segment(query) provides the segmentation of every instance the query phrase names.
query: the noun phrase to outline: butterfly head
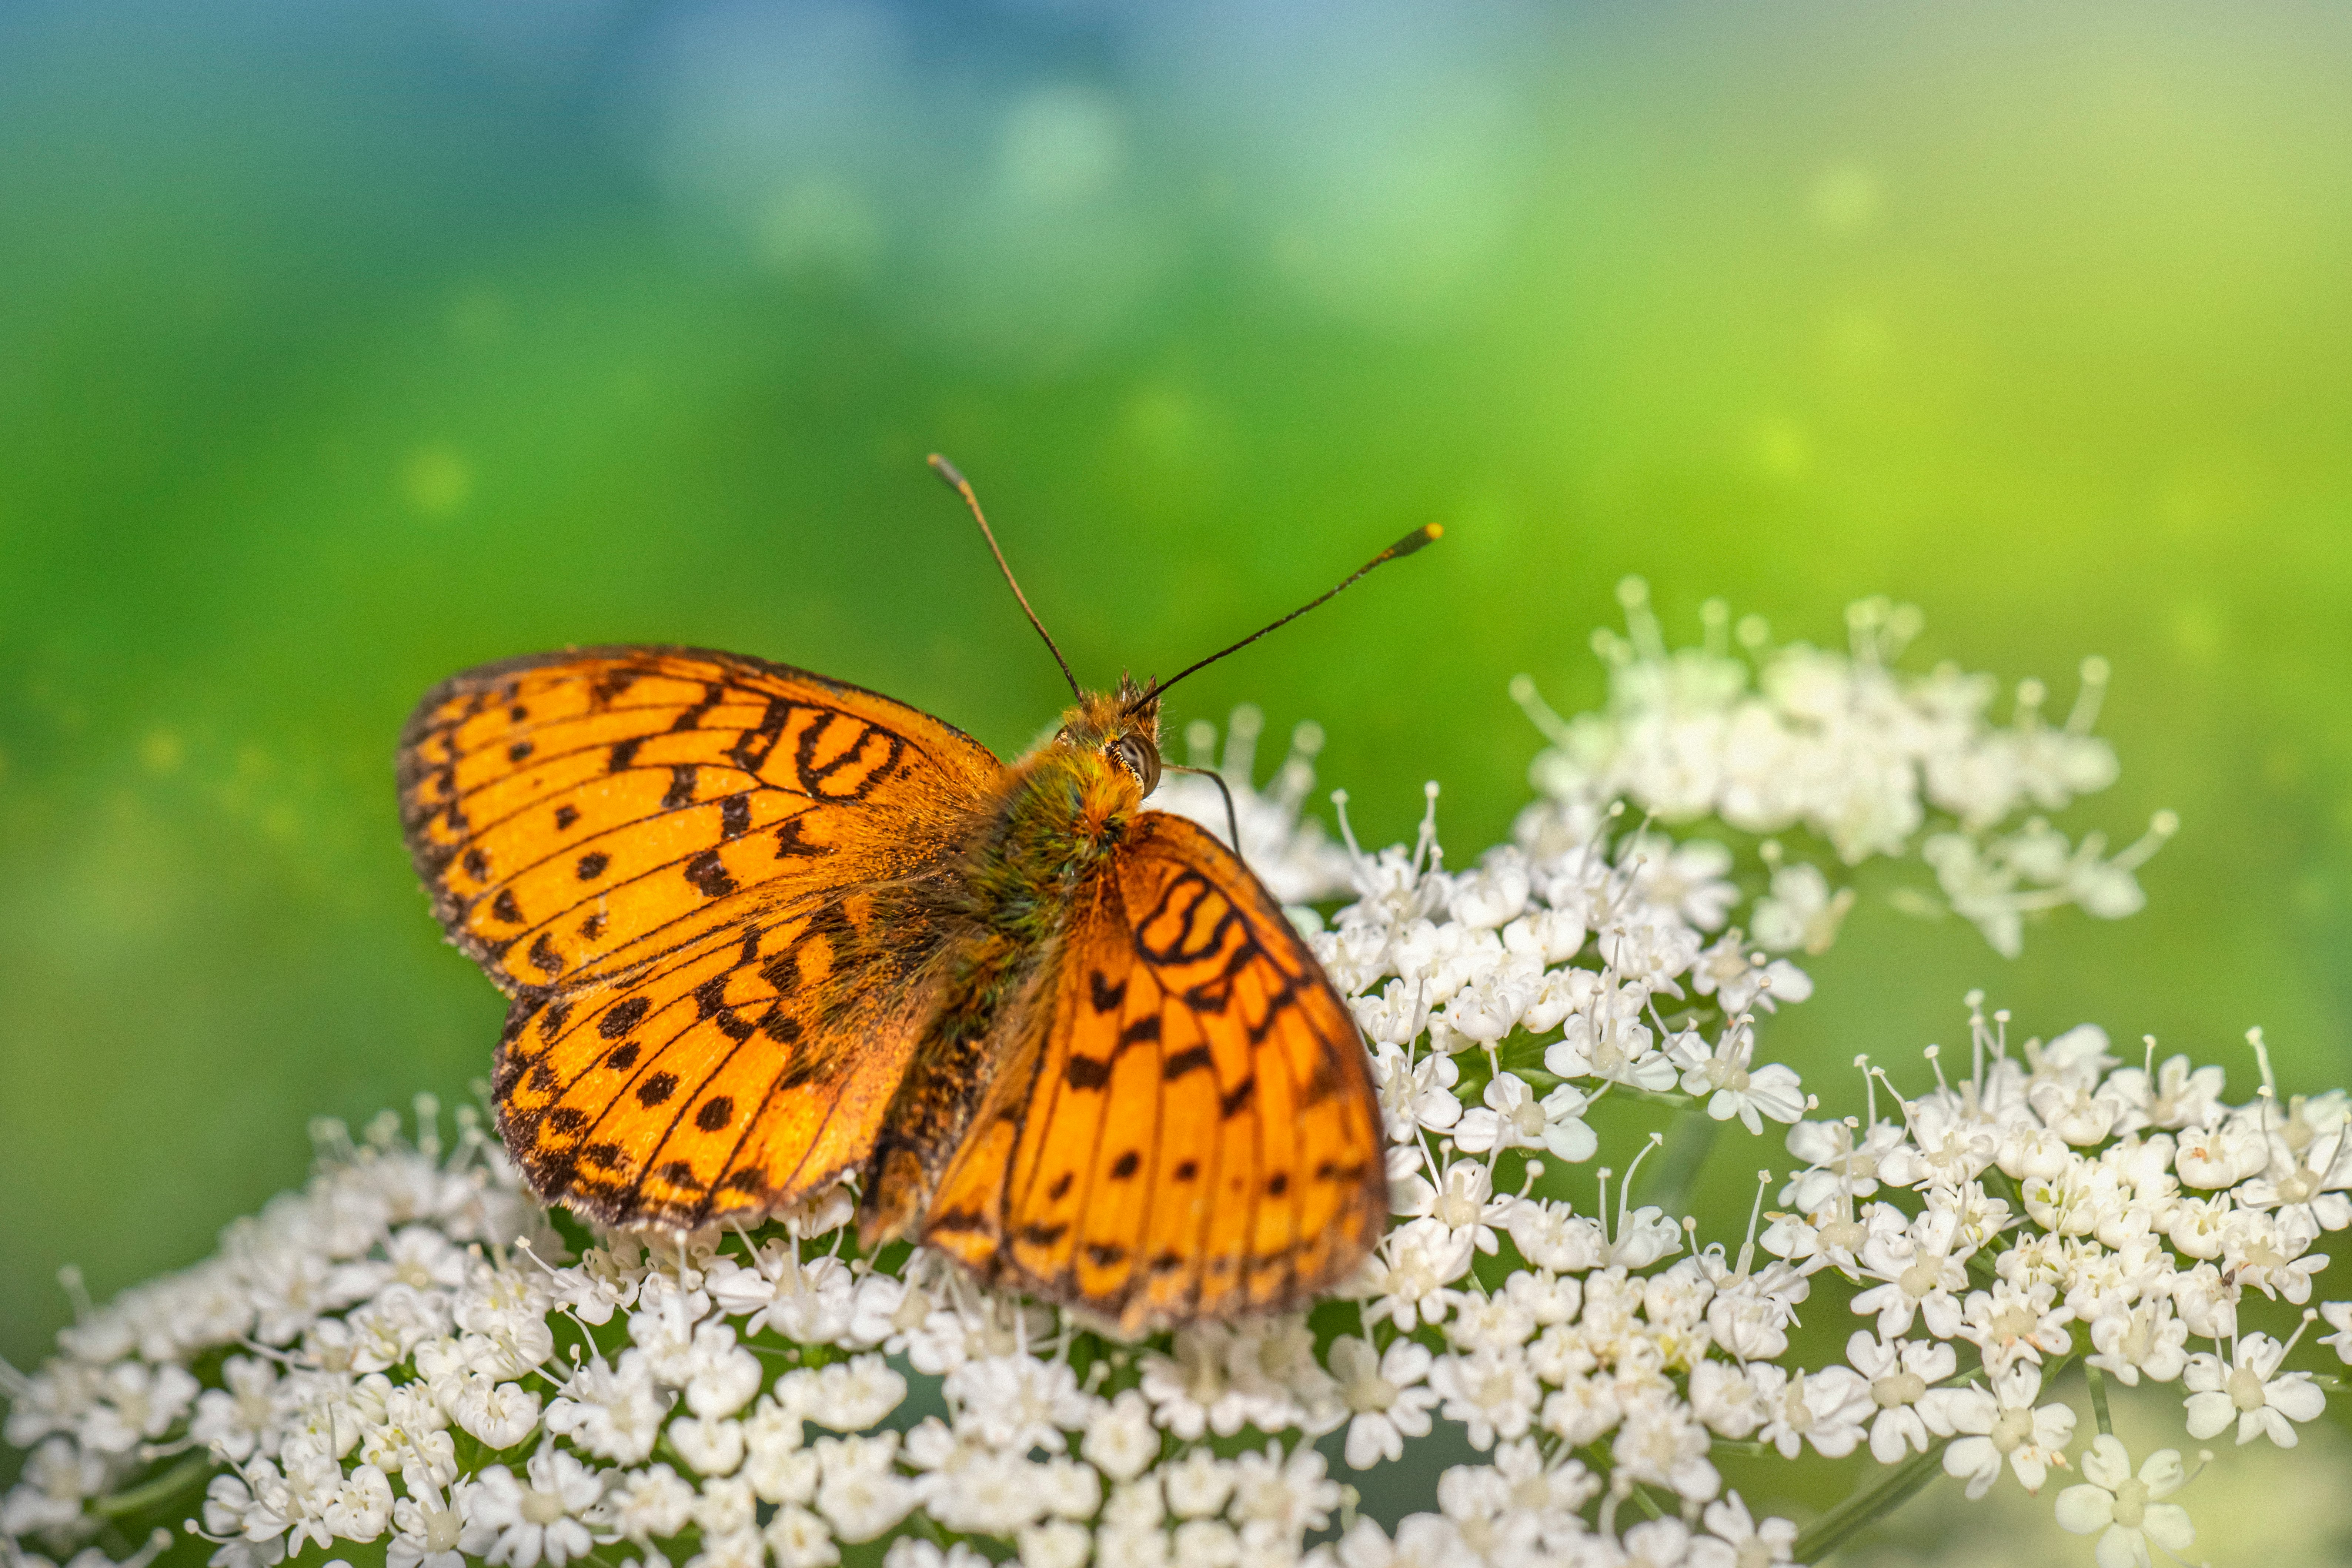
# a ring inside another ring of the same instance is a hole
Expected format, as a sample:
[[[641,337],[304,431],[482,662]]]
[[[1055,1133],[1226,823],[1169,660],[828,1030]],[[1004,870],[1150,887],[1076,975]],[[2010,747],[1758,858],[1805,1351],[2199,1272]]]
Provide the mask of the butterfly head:
[[[1054,742],[1081,755],[1098,755],[1118,773],[1133,780],[1142,796],[1149,797],[1159,784],[1162,765],[1159,747],[1159,707],[1156,696],[1146,699],[1146,689],[1124,675],[1114,691],[1087,693],[1066,713]]]

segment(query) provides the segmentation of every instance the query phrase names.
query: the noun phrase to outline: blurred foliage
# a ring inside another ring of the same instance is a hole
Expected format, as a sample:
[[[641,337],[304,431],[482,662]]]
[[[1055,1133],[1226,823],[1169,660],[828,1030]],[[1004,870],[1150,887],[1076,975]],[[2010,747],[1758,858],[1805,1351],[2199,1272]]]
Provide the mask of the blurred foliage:
[[[457,667],[572,641],[678,640],[758,652],[892,691],[1014,752],[1057,710],[1058,681],[921,456],[946,450],[975,479],[1034,601],[1087,678],[1173,668],[1308,595],[1415,521],[1443,520],[1446,542],[1182,689],[1176,722],[1247,700],[1328,728],[1323,771],[1375,839],[1406,833],[1433,776],[1456,862],[1505,834],[1538,742],[1504,692],[1524,669],[1566,710],[1601,690],[1585,639],[1635,571],[1684,637],[1711,594],[1795,637],[1838,637],[1846,601],[1884,592],[1927,611],[1919,659],[2049,679],[2063,700],[2083,654],[2108,656],[2123,781],[2074,818],[2126,836],[2169,805],[2185,830],[2144,875],[2152,907],[2127,922],[2051,921],[2008,963],[1960,922],[1918,923],[1869,899],[1765,1044],[1838,1095],[1842,1062],[1963,1037],[1962,992],[1981,984],[2040,1035],[2085,1018],[2232,1063],[2259,1022],[2296,1085],[2340,1081],[2352,1058],[2351,295],[2352,14],[2336,6],[1977,7],[1244,4],[1190,7],[410,0],[378,5],[18,0],[0,23],[0,1354],[32,1360],[68,1310],[52,1276],[78,1258],[99,1294],[207,1250],[212,1231],[303,1172],[302,1121],[464,1091],[485,1069],[500,1004],[433,928],[398,843],[388,754],[408,705]],[[1737,1186],[1757,1151],[1726,1146],[1710,1168]]]

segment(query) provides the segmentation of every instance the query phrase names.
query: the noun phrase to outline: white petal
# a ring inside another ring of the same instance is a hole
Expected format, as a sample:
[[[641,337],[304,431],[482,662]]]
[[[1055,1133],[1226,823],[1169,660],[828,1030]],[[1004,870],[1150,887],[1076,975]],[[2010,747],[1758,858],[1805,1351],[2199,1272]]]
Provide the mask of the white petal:
[[[2078,1484],[2065,1489],[2058,1496],[2055,1506],[2056,1520],[2062,1528],[2077,1534],[2088,1534],[2105,1528],[2112,1521],[2113,1495],[2096,1485]]]
[[[2100,1537],[2095,1554],[2098,1568],[2150,1568],[2150,1560],[2144,1537],[2139,1531],[2114,1525]]]
[[[2185,1508],[2171,1504],[2151,1504],[2144,1511],[2142,1529],[2151,1538],[2168,1551],[2178,1553],[2186,1550],[2195,1540],[2195,1531]]]
[[[2326,1395],[2314,1383],[2301,1379],[2282,1379],[2267,1384],[2265,1390],[2270,1406],[2294,1421],[2306,1422],[2316,1418],[2326,1408]]]
[[[2112,1493],[2132,1474],[2127,1452],[2121,1441],[2111,1435],[2102,1434],[2095,1439],[2081,1459],[2081,1471],[2086,1480]]]
[[[2188,1431],[2192,1437],[2201,1440],[2214,1436],[2229,1426],[2236,1413],[2234,1403],[2226,1394],[2214,1392],[2194,1394],[2185,1402]]]

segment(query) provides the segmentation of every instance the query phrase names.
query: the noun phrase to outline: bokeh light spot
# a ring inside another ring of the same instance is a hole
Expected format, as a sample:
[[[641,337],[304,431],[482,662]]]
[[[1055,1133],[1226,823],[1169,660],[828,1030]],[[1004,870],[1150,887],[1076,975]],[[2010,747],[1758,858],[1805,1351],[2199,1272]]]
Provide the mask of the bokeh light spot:
[[[460,451],[447,445],[430,445],[415,449],[403,463],[399,476],[399,491],[412,509],[423,516],[437,519],[451,516],[463,509],[472,497],[475,482],[474,467]]]

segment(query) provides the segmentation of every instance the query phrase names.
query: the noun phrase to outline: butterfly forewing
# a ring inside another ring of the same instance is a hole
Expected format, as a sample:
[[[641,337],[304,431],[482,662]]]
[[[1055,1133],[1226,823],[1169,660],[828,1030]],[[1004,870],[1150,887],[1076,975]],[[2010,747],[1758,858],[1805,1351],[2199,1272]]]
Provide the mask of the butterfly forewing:
[[[737,656],[679,649],[612,648],[538,657],[467,671],[428,694],[404,733],[399,771],[404,822],[416,866],[451,936],[509,993],[618,973],[739,922],[751,907],[934,868],[953,851],[1003,768],[979,742],[917,710],[841,682]]]
[[[1130,1326],[1284,1308],[1332,1283],[1364,1257],[1386,1215],[1379,1114],[1367,1059],[1349,1012],[1270,896],[1222,845],[1184,819],[1147,812],[1111,868],[1085,891],[1070,922],[1023,1096],[989,1116],[943,1179],[927,1237],[986,1275],[1123,1319]]]
[[[977,742],[913,709],[844,683],[735,656],[674,649],[618,648],[546,656],[468,671],[429,694],[408,726],[399,760],[403,814],[416,866],[451,936],[514,998],[493,1084],[502,1132],[538,1189],[610,1221],[684,1226],[788,1202],[863,1159],[927,1010],[925,969],[940,945],[936,905],[920,889],[951,866],[1004,770]]]

